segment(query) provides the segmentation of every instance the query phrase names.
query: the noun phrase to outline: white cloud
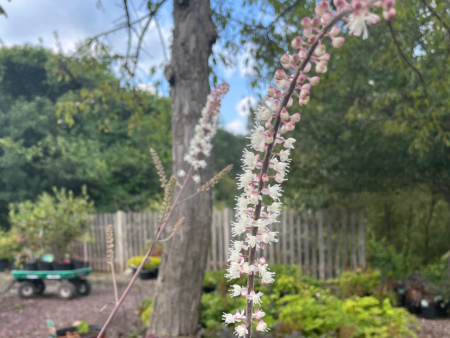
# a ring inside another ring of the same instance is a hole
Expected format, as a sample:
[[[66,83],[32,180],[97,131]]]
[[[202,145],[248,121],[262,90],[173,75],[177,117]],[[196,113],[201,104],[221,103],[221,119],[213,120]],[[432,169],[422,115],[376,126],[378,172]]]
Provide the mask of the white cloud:
[[[238,101],[238,102],[235,107],[239,115],[243,117],[247,117],[250,113],[250,109],[256,106],[256,99],[250,96],[247,96]]]
[[[238,118],[226,124],[225,129],[230,132],[234,134],[246,134],[247,132],[246,126],[246,122],[244,121],[240,118]]]

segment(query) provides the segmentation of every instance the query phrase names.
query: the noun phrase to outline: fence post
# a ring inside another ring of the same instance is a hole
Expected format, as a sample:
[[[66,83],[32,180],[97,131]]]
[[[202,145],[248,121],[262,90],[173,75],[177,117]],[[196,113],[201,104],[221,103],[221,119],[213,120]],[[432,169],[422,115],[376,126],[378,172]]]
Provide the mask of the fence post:
[[[120,270],[120,272],[124,272],[126,265],[126,260],[124,246],[124,242],[125,236],[124,238],[125,230],[124,232],[125,226],[125,212],[119,210],[119,211],[116,212],[116,235],[117,233],[115,240],[116,244],[117,252],[116,252]]]

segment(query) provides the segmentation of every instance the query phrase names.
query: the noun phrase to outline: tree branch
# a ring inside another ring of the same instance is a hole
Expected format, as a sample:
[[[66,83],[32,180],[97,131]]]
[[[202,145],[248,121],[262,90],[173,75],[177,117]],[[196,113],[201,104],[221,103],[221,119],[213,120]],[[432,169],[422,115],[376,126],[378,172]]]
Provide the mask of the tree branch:
[[[400,55],[408,65],[411,68],[418,74],[421,83],[424,88],[425,93],[427,97],[428,95],[426,87],[426,84],[423,76],[419,70],[408,58],[403,52],[397,39],[394,30],[393,30],[391,22],[387,22],[390,30],[391,35]]]
[[[442,24],[446,29],[448,33],[450,39],[450,27],[445,23],[441,17],[426,1],[427,0],[421,0],[422,2],[427,8]]]

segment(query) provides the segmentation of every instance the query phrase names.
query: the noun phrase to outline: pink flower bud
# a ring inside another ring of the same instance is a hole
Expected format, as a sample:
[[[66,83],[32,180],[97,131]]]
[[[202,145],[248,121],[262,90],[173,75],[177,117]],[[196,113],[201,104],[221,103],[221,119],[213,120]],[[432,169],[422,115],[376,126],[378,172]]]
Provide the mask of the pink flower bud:
[[[333,2],[336,7],[339,8],[346,6],[348,4],[344,1],[346,0],[334,0]]]
[[[369,25],[372,26],[377,25],[381,20],[379,16],[375,14],[371,13],[369,13],[370,17],[370,20],[368,20]]]
[[[351,3],[353,11],[358,11],[362,9],[363,7],[363,3],[361,1],[357,0],[356,1],[352,1],[352,3]]]
[[[304,89],[302,90],[301,90],[300,94],[300,98],[303,99],[304,99],[310,95],[310,94],[309,90]]]
[[[284,180],[284,178],[280,175],[277,174],[275,177],[275,181],[278,183],[282,183]]]
[[[264,265],[266,262],[265,258],[264,257],[260,257],[260,261],[259,259],[260,264]],[[256,312],[258,310],[255,310],[255,314]]]
[[[321,24],[323,25],[327,25],[329,21],[331,18],[331,14],[327,12],[328,13],[324,13],[324,14],[321,18]]]
[[[310,90],[311,88],[311,84],[309,83],[304,84],[301,88],[302,89]]]
[[[269,182],[269,176],[267,174],[263,174],[262,179],[263,182],[265,183]]]
[[[308,39],[308,42],[312,44],[316,42],[318,37],[317,35],[310,35]]]
[[[294,130],[295,128],[295,123],[291,121],[292,122],[290,122],[286,124],[285,125],[287,131],[289,131],[289,132]]]
[[[391,8],[387,11],[383,11],[383,17],[386,21],[390,21],[394,19],[396,15],[396,10],[393,8]]]
[[[285,133],[286,131],[285,125],[283,125],[280,129],[280,133]]]
[[[269,189],[267,188],[263,188],[261,191],[262,194],[264,195],[268,195],[269,193]]]
[[[300,121],[301,117],[302,116],[298,113],[295,113],[295,114],[291,116],[291,121],[295,122],[295,123]]]
[[[345,38],[341,37],[335,37],[337,38],[333,38],[332,43],[332,45],[333,47],[338,49],[338,48],[342,47],[345,41]]]
[[[303,31],[303,35],[307,38],[311,36],[312,34],[312,29],[310,28],[304,28]]]
[[[284,80],[286,77],[286,72],[285,74],[284,70],[278,69],[275,73],[275,78],[278,80]]]
[[[316,65],[316,69],[315,69],[318,74],[325,73],[327,70],[327,63],[326,61],[322,61],[320,62]]]
[[[272,86],[270,86],[268,87],[267,96],[272,97],[274,96],[275,92],[275,88]]]
[[[286,109],[284,108],[283,108],[280,113],[280,117],[283,121],[287,121],[289,119],[289,115]]]
[[[324,54],[325,54],[326,49],[325,45],[321,44],[315,49],[315,51],[314,52],[316,56],[320,56],[319,57],[323,55]]]
[[[304,73],[308,73],[311,69],[312,66],[310,62],[308,62],[305,67],[304,69]]]
[[[387,11],[392,8],[395,4],[395,0],[385,0],[383,3],[382,8],[383,6],[383,11]]]
[[[300,58],[301,59],[306,57],[307,53],[308,52],[304,49],[301,49],[298,54]]]
[[[301,74],[300,74],[297,80],[297,84],[301,84],[305,81],[306,77],[305,75]]]
[[[297,36],[299,37],[294,37],[294,38],[291,43],[291,47],[294,49],[299,49],[302,45],[303,41],[301,37]]]
[[[272,107],[272,111],[277,112],[278,112],[280,104],[280,102],[279,101],[275,101],[274,103],[273,101]]]
[[[281,58],[280,61],[280,62],[282,65],[289,64],[290,62],[290,55],[286,53],[284,53]]]
[[[290,59],[291,63],[292,63],[296,64],[300,62],[300,56],[297,54],[293,54],[295,55],[291,55]]]
[[[315,77],[309,78],[310,85],[311,84],[313,86],[315,86],[319,84],[320,82],[320,78],[317,76],[313,76]]]
[[[270,144],[273,143],[274,137],[273,139],[273,135],[266,135],[265,138],[265,142],[266,144]]]
[[[335,37],[339,34],[341,30],[339,26],[334,26],[330,31],[330,35],[334,37]]]
[[[274,98],[277,99],[281,98],[282,94],[283,93],[279,90],[276,90],[275,95],[274,93]]]
[[[292,97],[290,97],[287,103],[287,107],[291,107],[293,103],[293,101]]]
[[[303,18],[301,22],[301,26],[304,28],[310,28],[311,22],[310,18],[306,17],[304,18]]]
[[[311,22],[311,26],[315,28],[316,28],[320,27],[321,23],[321,21],[319,17],[314,17]]]
[[[318,58],[320,59],[318,60],[323,61],[329,61],[330,57],[330,54],[326,53]]]
[[[267,129],[271,129],[272,127],[270,120],[268,120],[267,122],[266,120],[265,127]]]

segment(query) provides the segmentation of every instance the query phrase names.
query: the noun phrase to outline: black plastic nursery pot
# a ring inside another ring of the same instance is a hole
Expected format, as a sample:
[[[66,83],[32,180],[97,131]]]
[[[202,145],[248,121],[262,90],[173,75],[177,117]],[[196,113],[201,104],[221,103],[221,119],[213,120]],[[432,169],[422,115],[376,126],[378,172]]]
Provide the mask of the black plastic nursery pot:
[[[408,307],[408,311],[412,314],[416,314],[416,315],[420,314],[421,310],[421,307],[420,306],[416,306],[409,304]]]
[[[87,262],[77,261],[73,261],[72,264],[74,269],[78,269],[85,268],[89,266],[89,263]]]
[[[154,269],[152,270],[141,270],[139,273],[139,278],[142,280],[148,280],[157,278],[158,273],[158,269]]]
[[[72,263],[52,263],[53,269],[54,270],[60,270],[58,271],[65,270],[72,270],[73,268],[73,267]]]
[[[34,271],[38,270],[38,266],[37,263],[25,263],[23,269],[29,271]]]
[[[4,270],[8,270],[10,267],[10,261],[7,259],[0,259],[0,273],[6,271]]]
[[[38,270],[43,271],[48,271],[53,270],[53,266],[52,263],[44,262],[39,262],[41,263],[37,263],[37,266]]]
[[[97,337],[100,332],[103,326],[99,325],[89,325],[89,329],[93,332],[89,332],[89,333],[84,335],[80,335],[81,338],[97,338]],[[63,328],[56,331],[57,337],[65,337],[68,331],[69,332],[74,332],[76,331],[76,327],[66,327],[68,328]],[[106,334],[104,332],[101,337],[102,338],[106,338]]]
[[[432,319],[430,320],[436,319],[436,307],[435,305],[431,305],[427,307],[422,307],[421,312],[423,318],[426,319]]]

